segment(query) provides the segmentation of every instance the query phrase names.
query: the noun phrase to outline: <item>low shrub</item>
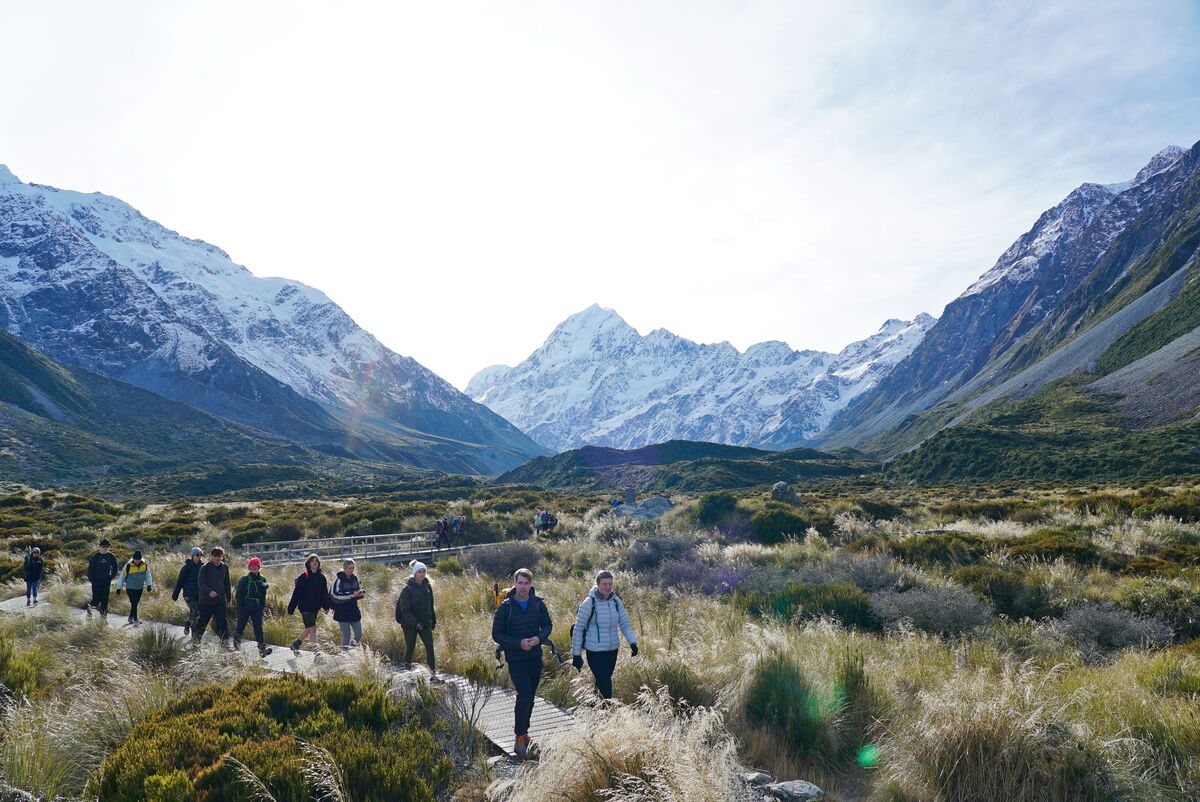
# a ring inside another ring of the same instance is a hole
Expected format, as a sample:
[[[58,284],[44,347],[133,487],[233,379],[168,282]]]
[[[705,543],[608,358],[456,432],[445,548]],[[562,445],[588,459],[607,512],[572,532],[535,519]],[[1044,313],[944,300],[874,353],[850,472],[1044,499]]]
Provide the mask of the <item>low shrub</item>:
[[[450,763],[436,748],[426,710],[412,700],[394,701],[377,686],[357,683],[348,679],[310,680],[291,674],[272,678],[247,678],[226,689],[206,685],[188,692],[149,717],[106,757],[94,790],[100,798],[114,802],[132,802],[147,798],[147,780],[165,791],[182,785],[169,777],[182,770],[193,785],[197,802],[234,802],[248,797],[244,774],[230,758],[239,762],[281,802],[303,802],[324,796],[309,781],[313,759],[331,761],[336,765],[315,768],[335,771],[340,778],[342,798],[426,800],[432,802],[447,790],[453,772]]]
[[[1089,539],[1087,531],[1081,527],[1069,527],[1067,528],[1044,528],[1014,539],[1008,544],[1008,554],[1014,558],[1049,560],[1061,559],[1084,565],[1095,564],[1099,558],[1099,552]]]
[[[788,655],[776,652],[761,658],[753,668],[744,700],[742,714],[747,723],[753,728],[771,733],[778,741],[782,742],[793,756],[801,760],[822,762],[832,757],[837,750],[829,728],[830,720],[838,710],[837,701],[811,684],[798,661]]]
[[[12,639],[6,636],[0,636],[0,689],[9,694],[25,696],[30,694],[37,688],[38,678],[37,666],[17,652]]]
[[[649,536],[635,538],[625,551],[622,560],[623,567],[636,572],[652,571],[660,566],[664,561],[680,559],[696,545],[695,539],[667,536]]]
[[[1164,516],[1187,522],[1200,522],[1200,491],[1194,490],[1190,490],[1162,496],[1138,505],[1132,512],[1135,517],[1148,519],[1160,516]]]
[[[442,559],[438,560],[435,567],[438,572],[453,576],[461,575],[464,571],[463,563],[457,557],[447,557]]]
[[[1030,580],[1024,572],[1016,568],[1009,568],[990,565],[963,566],[954,572],[955,580],[991,603],[996,611],[1015,620],[1027,618],[1036,620],[1058,614],[1060,608],[1051,600],[1048,588]]]
[[[1168,622],[1181,641],[1200,636],[1200,589],[1190,582],[1180,579],[1168,580],[1147,578],[1130,581],[1122,584],[1116,596],[1117,604],[1123,609],[1139,616],[1160,619]]]
[[[184,655],[184,643],[166,628],[151,625],[141,629],[133,641],[131,649],[131,659],[146,668],[153,670],[166,670],[175,665]]]
[[[764,544],[772,545],[790,538],[802,537],[810,525],[806,519],[790,508],[776,505],[772,505],[755,513],[750,517],[750,527],[756,539]]]
[[[541,551],[534,544],[515,542],[481,546],[463,553],[464,564],[491,578],[511,578],[514,572],[522,567],[534,569],[542,557]]]
[[[886,590],[870,594],[869,601],[871,614],[885,626],[892,627],[905,623],[925,632],[947,636],[956,636],[969,631],[987,622],[991,614],[991,607],[972,593],[962,588],[954,587],[935,587],[931,588],[915,588],[902,592]]]
[[[722,492],[708,493],[699,500],[696,513],[698,523],[702,526],[709,527],[716,526],[739,515],[738,499],[730,493]]]
[[[868,596],[855,585],[847,583],[833,583],[813,584],[794,582],[776,592],[768,594],[754,593],[738,593],[735,597],[740,605],[753,614],[771,614],[798,621],[823,616],[837,617],[843,624],[865,629],[872,628],[875,624],[871,614]]]
[[[1087,657],[1096,658],[1119,649],[1136,646],[1145,647],[1156,647],[1165,645],[1171,642],[1173,634],[1169,625],[1160,619],[1140,616],[1112,605],[1087,602],[1067,609],[1057,626],[1060,632]]]
[[[991,548],[988,541],[980,535],[958,532],[947,532],[934,534],[918,535],[892,544],[893,553],[909,562],[925,565],[965,565],[977,563],[986,557]]]
[[[618,665],[618,669],[613,678],[614,696],[627,703],[634,703],[644,687],[656,692],[661,689],[675,703],[683,702],[692,707],[712,707],[716,702],[716,691],[704,683],[700,675],[689,660],[675,654],[654,658],[642,657],[636,660],[621,661]]]

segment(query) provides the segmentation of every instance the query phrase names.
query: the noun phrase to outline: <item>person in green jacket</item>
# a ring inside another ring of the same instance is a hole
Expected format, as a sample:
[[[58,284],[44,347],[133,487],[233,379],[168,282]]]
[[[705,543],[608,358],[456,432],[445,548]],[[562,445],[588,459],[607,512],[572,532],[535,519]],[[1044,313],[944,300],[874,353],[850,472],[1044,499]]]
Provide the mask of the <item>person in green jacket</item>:
[[[405,669],[411,669],[411,662],[415,647],[416,640],[419,636],[425,649],[428,667],[436,677],[436,671],[433,632],[436,626],[436,615],[431,584],[427,577],[427,567],[419,561],[415,561],[409,565],[413,573],[400,593],[396,608],[396,621],[401,625],[405,639]]]
[[[235,594],[237,613],[237,620],[233,640],[235,650],[240,648],[241,642],[245,627],[248,621],[252,622],[254,635],[258,646],[259,656],[264,658],[274,650],[266,645],[263,628],[263,616],[267,592],[269,585],[265,577],[261,574],[261,559],[253,556],[248,562],[248,573],[240,578],[237,584]]]

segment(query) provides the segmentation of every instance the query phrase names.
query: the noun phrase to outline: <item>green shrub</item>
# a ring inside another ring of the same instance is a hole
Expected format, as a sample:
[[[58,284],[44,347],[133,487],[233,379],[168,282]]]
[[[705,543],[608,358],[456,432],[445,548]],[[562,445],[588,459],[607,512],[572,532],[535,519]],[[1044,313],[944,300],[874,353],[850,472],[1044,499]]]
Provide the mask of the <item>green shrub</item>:
[[[786,618],[803,620],[826,615],[834,616],[848,626],[854,626],[865,629],[873,628],[875,623],[871,615],[868,596],[855,585],[848,583],[833,583],[811,584],[794,582],[773,593],[735,593],[736,601],[750,612],[757,615],[772,614]]]
[[[1165,516],[1188,522],[1200,522],[1200,491],[1194,490],[1188,490],[1169,495],[1164,495],[1140,504],[1133,510],[1134,516],[1141,518],[1152,518],[1158,516]]]
[[[36,666],[22,655],[17,653],[13,641],[8,636],[0,636],[0,684],[6,692],[19,695],[29,695],[36,689],[38,680]]]
[[[310,680],[291,674],[272,678],[244,678],[230,688],[207,686],[191,690],[148,718],[106,757],[93,792],[102,799],[121,802],[147,799],[149,781],[164,794],[186,788],[172,774],[181,770],[194,787],[197,802],[232,802],[248,798],[248,790],[227,756],[238,759],[270,789],[278,802],[306,802],[317,797],[316,789],[307,787],[301,767],[314,758],[302,748],[301,741],[327,751],[340,769],[349,799],[434,800],[447,791],[451,778],[451,764],[438,750],[429,731],[433,725],[427,710],[416,702],[391,700],[381,688],[344,679]]]
[[[837,711],[837,702],[810,684],[799,663],[789,656],[779,653],[773,653],[760,659],[754,668],[743,704],[745,718],[752,727],[770,733],[783,744],[792,755],[801,759],[821,759],[831,757],[835,750],[828,725],[829,720]]]
[[[305,530],[304,525],[301,521],[294,519],[283,519],[270,522],[270,535],[273,540],[298,540],[305,537]]]
[[[774,545],[792,537],[803,537],[809,526],[808,521],[790,508],[773,505],[756,512],[750,519],[751,529],[758,540],[767,545]]]
[[[915,536],[892,544],[892,550],[895,555],[909,562],[926,565],[967,565],[979,562],[986,557],[990,549],[988,541],[980,535],[958,532],[941,533]]]
[[[1079,527],[1044,528],[1014,539],[1008,544],[1008,554],[1017,558],[1048,560],[1062,559],[1079,564],[1095,564],[1099,558],[1099,552],[1089,540],[1086,531]]]
[[[177,769],[163,774],[155,774],[145,778],[144,784],[145,798],[146,802],[191,802],[195,797],[195,789],[192,782],[185,771]]]
[[[991,565],[977,565],[958,568],[954,573],[955,580],[990,602],[997,612],[1016,620],[1027,618],[1035,620],[1058,614],[1059,610],[1050,598],[1048,589],[1034,582],[1029,581],[1024,572],[1015,568],[1004,568]]]
[[[464,567],[461,561],[455,557],[446,557],[438,561],[435,567],[438,572],[456,576],[461,575],[464,571]]]
[[[736,497],[726,492],[708,493],[699,500],[697,510],[697,520],[700,525],[707,527],[715,526],[738,515],[738,501]]]
[[[394,517],[384,517],[373,520],[371,524],[371,528],[372,534],[390,534],[402,531],[401,519]]]
[[[150,626],[141,629],[133,641],[131,652],[132,660],[149,669],[156,670],[163,670],[171,668],[181,659],[184,653],[184,646],[181,640],[168,630],[158,626]]]
[[[472,549],[463,554],[466,565],[475,569],[489,577],[498,578],[511,578],[514,572],[521,567],[532,569],[540,562],[542,555],[537,547],[529,543],[501,543]]]
[[[1169,622],[1180,641],[1200,636],[1200,588],[1182,579],[1168,580],[1145,578],[1123,583],[1117,595],[1116,601],[1121,608],[1140,616],[1162,619]]]
[[[884,500],[863,497],[854,499],[854,503],[869,520],[895,520],[904,516],[905,512],[903,508]]]
[[[692,707],[712,707],[716,702],[716,691],[704,683],[700,675],[688,659],[675,655],[668,655],[660,658],[642,658],[620,662],[614,677],[614,696],[627,703],[633,703],[644,686],[654,690],[665,687],[673,702],[683,702]]]

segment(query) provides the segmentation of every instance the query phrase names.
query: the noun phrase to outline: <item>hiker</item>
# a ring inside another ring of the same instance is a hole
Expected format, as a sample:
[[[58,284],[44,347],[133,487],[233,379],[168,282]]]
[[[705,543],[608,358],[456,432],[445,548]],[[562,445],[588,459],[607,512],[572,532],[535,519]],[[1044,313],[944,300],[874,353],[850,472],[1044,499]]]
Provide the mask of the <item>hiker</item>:
[[[445,548],[448,544],[448,526],[444,517],[437,519],[435,524],[436,544],[436,548]]]
[[[24,558],[23,573],[26,589],[26,607],[36,606],[38,602],[38,588],[44,573],[44,562],[41,556],[41,548],[33,547],[29,555]]]
[[[415,560],[409,565],[412,573],[397,600],[395,616],[397,623],[401,625],[405,641],[405,651],[404,662],[406,670],[411,670],[416,641],[419,636],[424,647],[427,664],[431,672],[436,676],[436,670],[433,631],[436,626],[436,615],[431,584],[427,577],[427,566],[423,563]]]
[[[611,571],[602,570],[596,574],[594,586],[578,607],[576,621],[572,629],[572,665],[581,672],[585,650],[588,665],[594,676],[596,689],[603,699],[612,699],[612,676],[616,666],[621,634],[629,644],[632,656],[638,656],[637,639],[623,604],[614,591],[614,577]]]
[[[552,632],[552,622],[544,601],[534,592],[532,572],[523,567],[514,573],[514,587],[507,591],[504,599],[495,611],[492,628],[492,639],[503,648],[509,672],[517,697],[515,706],[514,751],[518,756],[528,754],[531,741],[528,731],[536,693],[542,671],[542,645]]]
[[[135,550],[132,557],[125,565],[119,574],[116,591],[119,596],[123,588],[128,594],[130,605],[130,613],[126,623],[133,625],[142,623],[138,617],[138,607],[144,590],[152,593],[152,576],[148,563],[143,560],[143,556],[141,550]]]
[[[193,643],[199,644],[211,618],[216,633],[224,645],[228,638],[227,606],[232,594],[229,566],[223,562],[224,549],[218,546],[210,550],[210,560],[201,566],[198,572],[197,581],[199,591],[198,616],[192,632]]]
[[[292,595],[287,610],[289,616],[299,609],[304,627],[300,637],[294,640],[291,645],[293,652],[298,656],[304,638],[310,639],[314,652],[318,646],[317,625],[317,615],[323,609],[328,610],[330,605],[326,578],[321,570],[319,557],[314,553],[308,556],[305,562],[305,571],[296,578]]]
[[[352,645],[361,643],[362,637],[361,612],[357,602],[365,596],[356,573],[356,562],[352,559],[345,559],[343,563],[343,570],[336,575],[330,594],[333,608],[333,617],[341,629],[343,651],[348,651]]]
[[[454,535],[462,541],[465,537],[465,530],[466,520],[465,516],[459,516],[454,519],[452,530]]]
[[[179,572],[172,594],[172,601],[178,601],[181,591],[188,609],[188,614],[183,626],[185,638],[189,635],[199,617],[199,594],[198,575],[203,563],[203,550],[198,547],[192,547],[189,559],[185,561]]]
[[[247,622],[252,622],[253,633],[258,646],[259,657],[263,658],[272,653],[272,649],[266,645],[263,629],[263,616],[267,592],[269,585],[265,577],[261,574],[262,561],[257,557],[251,557],[247,564],[248,573],[240,578],[236,588],[235,596],[237,612],[237,621],[233,637],[234,650],[240,650],[241,641]]]
[[[91,585],[91,599],[85,607],[86,614],[91,617],[93,607],[98,610],[103,618],[107,619],[109,596],[111,583],[118,573],[118,566],[115,556],[111,554],[111,543],[106,539],[101,539],[99,543],[99,550],[90,557],[86,573],[87,578]]]

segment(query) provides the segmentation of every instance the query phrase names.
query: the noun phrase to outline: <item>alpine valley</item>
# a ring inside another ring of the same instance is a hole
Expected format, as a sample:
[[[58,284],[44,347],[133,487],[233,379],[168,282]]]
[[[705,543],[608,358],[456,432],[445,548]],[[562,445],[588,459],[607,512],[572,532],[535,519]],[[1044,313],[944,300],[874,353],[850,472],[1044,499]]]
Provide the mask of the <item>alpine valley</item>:
[[[321,292],[294,281],[256,277],[217,248],[166,229],[115,198],[23,183],[0,165],[0,326],[12,336],[3,341],[6,390],[0,394],[0,453],[9,458],[5,478],[36,480],[47,474],[67,476],[46,459],[45,441],[34,434],[54,430],[58,438],[89,445],[57,456],[72,463],[70,475],[154,472],[170,465],[212,459],[219,465],[289,461],[339,474],[371,465],[393,473],[431,470],[472,474],[495,474],[546,452],[510,423],[470,399],[412,359],[389,351]],[[121,426],[103,427],[111,420],[124,420],[138,435],[121,443]],[[195,448],[181,448],[190,436]]]
[[[660,329],[642,336],[612,311],[594,306],[563,321],[539,349],[515,367],[492,366],[475,375],[465,391],[553,450],[593,445],[630,449],[678,438],[777,449],[811,446],[827,449],[850,448],[889,462],[891,476],[927,480],[1007,478],[1033,479],[1159,477],[1200,472],[1200,147],[1199,142],[1188,150],[1172,146],[1158,153],[1130,180],[1117,184],[1084,183],[1041,217],[935,320],[924,314],[910,322],[890,320],[875,334],[835,354],[794,350],[780,341],[757,344],[740,353],[727,343],[702,346]]]

